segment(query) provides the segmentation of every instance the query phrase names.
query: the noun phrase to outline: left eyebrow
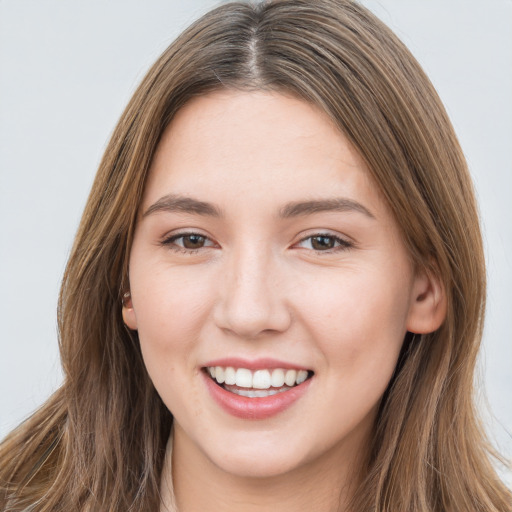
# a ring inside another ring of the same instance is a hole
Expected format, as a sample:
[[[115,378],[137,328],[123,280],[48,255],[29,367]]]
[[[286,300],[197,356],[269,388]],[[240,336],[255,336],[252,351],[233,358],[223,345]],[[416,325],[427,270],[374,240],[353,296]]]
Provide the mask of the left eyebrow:
[[[279,214],[280,218],[288,218],[324,212],[358,212],[363,214],[371,219],[375,219],[375,216],[364,206],[359,202],[346,198],[334,198],[330,199],[314,200],[288,203],[280,209]]]

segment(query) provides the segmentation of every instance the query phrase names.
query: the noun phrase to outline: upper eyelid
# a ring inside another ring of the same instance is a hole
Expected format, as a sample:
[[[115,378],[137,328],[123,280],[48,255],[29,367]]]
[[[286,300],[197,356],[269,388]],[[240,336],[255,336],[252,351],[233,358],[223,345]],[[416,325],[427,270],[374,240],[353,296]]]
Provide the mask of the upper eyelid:
[[[340,236],[323,233],[317,233],[319,234],[310,235],[302,238],[297,242],[292,245],[295,246],[310,239],[317,237],[321,237],[332,238],[338,243],[340,247],[350,248],[355,246],[354,242],[345,238]],[[313,249],[317,252],[327,252],[335,250],[337,248],[332,248],[324,251],[320,251]]]
[[[322,236],[335,238],[341,241],[352,245],[356,244],[355,240],[351,237],[347,235],[332,230],[326,229],[322,230],[321,228],[316,230],[308,230],[298,235],[298,239],[296,243],[303,241],[316,236]]]
[[[158,245],[167,249],[172,250],[176,252],[180,252],[189,254],[193,254],[199,251],[203,250],[214,249],[218,247],[218,243],[210,237],[201,233],[194,231],[184,231],[186,232],[172,233],[165,236],[159,241]],[[193,235],[199,236],[212,243],[211,244],[196,248],[187,248],[175,242],[179,239],[189,236],[195,236]]]
[[[328,233],[319,232],[314,234],[303,237],[298,242],[302,241],[317,237],[319,237],[332,238],[340,241],[349,243],[349,240],[342,236]]]
[[[186,229],[186,230],[175,232],[172,231],[167,233],[161,237],[161,241],[169,240],[187,236],[195,235],[203,237],[213,242],[215,242],[214,238],[198,229]]]
[[[307,239],[312,237],[319,236],[323,236],[337,238],[344,240],[350,238],[343,235],[336,233],[331,232],[327,230],[318,230],[313,232],[309,234],[303,234],[297,235],[299,241]],[[167,233],[161,238],[163,239],[178,238],[182,236],[186,236],[195,235],[202,236],[209,239],[213,241],[213,237],[198,230],[188,230],[184,231]]]

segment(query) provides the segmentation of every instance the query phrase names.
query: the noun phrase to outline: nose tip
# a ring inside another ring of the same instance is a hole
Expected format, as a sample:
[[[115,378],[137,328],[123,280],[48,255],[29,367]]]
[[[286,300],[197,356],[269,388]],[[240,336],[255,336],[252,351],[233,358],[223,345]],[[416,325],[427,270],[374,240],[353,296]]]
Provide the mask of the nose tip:
[[[260,273],[253,270],[245,269],[238,272],[226,272],[224,281],[225,285],[221,286],[220,297],[214,316],[215,323],[219,328],[233,333],[240,337],[247,339],[254,339],[264,334],[284,332],[289,328],[291,321],[291,314],[284,296],[284,290],[280,282],[272,277],[268,269],[262,269]]]
[[[287,330],[289,323],[289,316],[286,311],[276,307],[268,307],[264,308],[259,304],[247,302],[240,302],[234,307],[232,307],[222,315],[217,315],[217,325],[224,330],[230,331],[240,337],[248,339],[254,339],[265,333],[279,332],[283,332]]]

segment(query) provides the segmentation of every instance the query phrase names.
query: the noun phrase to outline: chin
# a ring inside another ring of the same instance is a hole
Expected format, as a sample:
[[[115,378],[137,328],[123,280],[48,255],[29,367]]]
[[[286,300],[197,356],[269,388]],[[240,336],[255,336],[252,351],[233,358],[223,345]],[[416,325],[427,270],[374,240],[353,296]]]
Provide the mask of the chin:
[[[229,456],[221,457],[219,461],[211,460],[218,468],[227,473],[238,477],[247,478],[257,478],[262,479],[276,477],[292,472],[303,465],[304,461],[300,460],[297,456],[290,457],[290,454],[275,454],[270,455],[262,451],[254,450],[257,453],[230,453]]]

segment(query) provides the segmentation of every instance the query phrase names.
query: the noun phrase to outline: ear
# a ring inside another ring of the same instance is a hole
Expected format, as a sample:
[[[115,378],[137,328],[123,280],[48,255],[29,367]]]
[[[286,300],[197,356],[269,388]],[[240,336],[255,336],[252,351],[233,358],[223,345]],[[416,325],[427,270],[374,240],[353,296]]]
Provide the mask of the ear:
[[[131,292],[127,292],[123,295],[122,304],[122,312],[123,320],[127,327],[133,330],[137,330],[137,322],[135,312],[132,303]]]
[[[407,331],[418,334],[425,334],[430,333],[438,329],[442,324],[446,316],[447,308],[447,301],[444,286],[438,276],[429,271],[417,269],[412,290],[411,303],[407,323]]]

